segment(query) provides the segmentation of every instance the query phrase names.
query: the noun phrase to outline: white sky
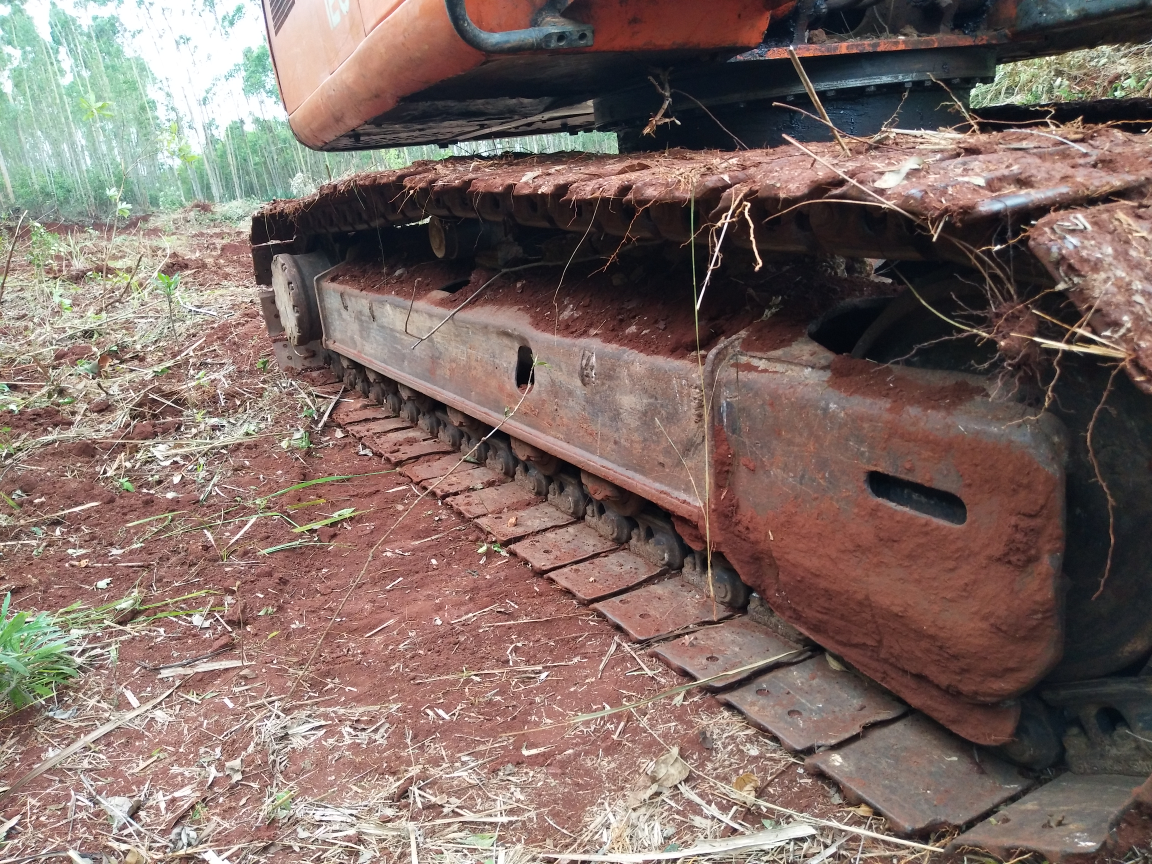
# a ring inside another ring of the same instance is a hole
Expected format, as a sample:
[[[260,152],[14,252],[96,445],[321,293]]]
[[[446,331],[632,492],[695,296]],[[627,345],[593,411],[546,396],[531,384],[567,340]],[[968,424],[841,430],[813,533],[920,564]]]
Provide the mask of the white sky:
[[[25,0],[25,10],[33,17],[42,36],[47,40],[50,3],[54,2],[86,25],[96,16],[118,15],[128,32],[125,42],[129,52],[143,58],[171,95],[175,107],[186,120],[190,115],[197,127],[206,118],[214,118],[221,129],[233,120],[257,116],[284,116],[278,100],[250,99],[243,95],[239,79],[225,81],[224,75],[241,60],[244,47],[258,47],[265,41],[265,33],[260,0],[216,0],[218,14],[222,17],[240,5],[244,14],[227,35],[215,18],[194,0],[120,0],[101,6],[81,0]],[[161,107],[169,101],[159,94],[155,94]],[[206,94],[209,102],[202,108],[199,103]],[[9,10],[0,3],[0,15]]]

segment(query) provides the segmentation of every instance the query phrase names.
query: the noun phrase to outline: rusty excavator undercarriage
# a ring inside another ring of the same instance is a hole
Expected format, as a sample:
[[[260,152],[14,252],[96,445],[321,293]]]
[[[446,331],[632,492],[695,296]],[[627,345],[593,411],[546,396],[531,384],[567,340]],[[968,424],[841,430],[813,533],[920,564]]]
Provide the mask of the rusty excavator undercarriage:
[[[622,153],[459,157],[344,178],[305,198],[269,203],[252,220],[253,259],[266,323],[283,368],[329,368],[372,403],[350,431],[529,563],[728,703],[907,834],[964,828],[952,846],[1037,851],[1053,861],[1098,851],[1133,802],[1152,797],[1152,643],[1152,159],[1145,101],[967,111],[967,93],[1003,60],[1152,35],[1152,15],[1139,0],[920,2],[722,0],[700,5],[663,0],[266,2],[279,83],[298,138],[317,149],[347,149],[597,128],[617,131]]]

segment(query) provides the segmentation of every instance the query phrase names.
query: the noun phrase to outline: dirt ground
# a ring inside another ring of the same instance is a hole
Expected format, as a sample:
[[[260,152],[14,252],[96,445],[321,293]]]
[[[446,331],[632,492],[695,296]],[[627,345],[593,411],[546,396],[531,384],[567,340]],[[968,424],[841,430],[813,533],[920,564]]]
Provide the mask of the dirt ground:
[[[353,404],[342,400],[321,430],[315,429],[341,388],[289,378],[276,369],[258,311],[242,229],[196,213],[139,232],[107,250],[108,234],[68,232],[41,271],[18,252],[0,320],[0,489],[8,500],[0,534],[0,589],[21,610],[99,609],[86,617],[73,610],[86,674],[54,699],[0,719],[0,791],[52,756],[64,757],[19,789],[0,794],[0,862],[30,861],[47,852],[118,861],[537,861],[550,852],[670,851],[795,821],[777,807],[883,835],[884,820],[847,801],[766,735],[698,689],[582,723],[575,717],[651,697],[685,682],[555,585],[485,543],[482,532],[362,448],[338,423]],[[817,824],[811,834],[765,851],[729,855],[720,860],[928,860],[931,852]],[[640,801],[651,763],[675,748],[693,772],[681,784]],[[1107,860],[1132,862],[1149,856],[1150,821],[1130,816]],[[156,271],[182,274],[171,299],[147,277]],[[116,726],[86,746],[66,749],[112,721]],[[89,265],[103,256],[113,263],[106,282]]]

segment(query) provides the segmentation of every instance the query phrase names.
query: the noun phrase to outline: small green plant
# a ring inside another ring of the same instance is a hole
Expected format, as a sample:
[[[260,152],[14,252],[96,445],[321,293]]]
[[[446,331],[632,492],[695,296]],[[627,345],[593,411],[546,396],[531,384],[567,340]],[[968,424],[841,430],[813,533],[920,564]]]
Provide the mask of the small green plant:
[[[120,478],[116,480],[116,482],[120,489],[127,492],[135,492],[135,488],[131,481],[127,478]]]
[[[156,279],[161,291],[165,296],[167,301],[169,316],[169,323],[174,333],[174,312],[173,301],[180,283],[181,273],[170,275],[159,272],[156,275]]]
[[[266,371],[269,367],[270,362],[270,358],[262,358],[257,361],[256,365],[256,369],[262,372]]]
[[[303,429],[297,429],[287,438],[281,442],[281,447],[286,450],[292,448],[303,450],[307,450],[311,445],[311,440],[308,431]]]
[[[285,790],[272,794],[266,802],[264,816],[266,822],[270,822],[282,819],[288,816],[291,811],[292,800],[295,794],[294,791]]]
[[[162,140],[165,151],[172,160],[186,166],[190,166],[200,159],[199,155],[195,153],[185,137],[176,121],[172,121],[166,131],[162,136]]]
[[[81,97],[79,101],[80,107],[83,112],[83,120],[87,122],[98,121],[103,118],[111,118],[115,116],[112,110],[113,103],[109,101],[91,101],[85,98]]]
[[[122,189],[113,187],[106,190],[106,196],[112,204],[113,209],[117,217],[127,217],[131,211],[131,205],[122,199]]]
[[[58,235],[47,230],[39,222],[32,222],[30,228],[30,236],[28,257],[39,277],[43,276],[44,268],[57,252],[60,244]]]
[[[69,652],[72,646],[72,638],[54,624],[51,616],[44,612],[34,616],[27,612],[18,612],[9,617],[11,594],[7,594],[0,608],[0,696],[18,710],[39,699],[48,697],[78,674],[74,659]]]

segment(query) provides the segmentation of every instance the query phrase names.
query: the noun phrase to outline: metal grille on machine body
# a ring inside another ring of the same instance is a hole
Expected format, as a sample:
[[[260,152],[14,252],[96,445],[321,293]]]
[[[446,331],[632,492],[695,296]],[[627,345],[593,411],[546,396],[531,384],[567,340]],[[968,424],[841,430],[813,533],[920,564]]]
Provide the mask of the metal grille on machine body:
[[[290,13],[294,7],[294,0],[269,0],[269,10],[272,20],[274,33],[278,34]]]

